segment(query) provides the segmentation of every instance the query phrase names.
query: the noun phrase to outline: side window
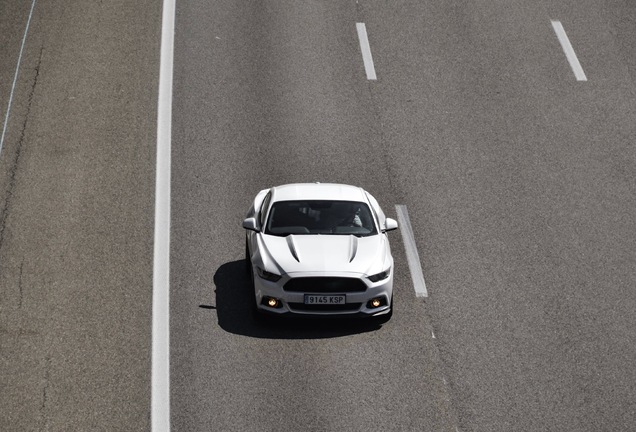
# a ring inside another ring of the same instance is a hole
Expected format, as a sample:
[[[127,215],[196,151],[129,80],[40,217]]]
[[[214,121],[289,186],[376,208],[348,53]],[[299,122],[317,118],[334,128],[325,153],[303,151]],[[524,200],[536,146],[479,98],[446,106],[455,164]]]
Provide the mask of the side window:
[[[264,229],[265,225],[265,218],[267,210],[268,209],[271,198],[271,192],[269,192],[264,199],[261,205],[261,207],[259,211],[259,221],[261,229]]]

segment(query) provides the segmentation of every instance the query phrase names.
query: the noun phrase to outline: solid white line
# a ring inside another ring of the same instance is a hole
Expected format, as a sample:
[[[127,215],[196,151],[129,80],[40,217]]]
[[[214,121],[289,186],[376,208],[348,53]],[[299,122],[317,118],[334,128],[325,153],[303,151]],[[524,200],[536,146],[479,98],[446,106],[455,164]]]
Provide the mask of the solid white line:
[[[0,138],[0,155],[1,157],[2,150],[11,110],[12,103],[14,92],[19,74],[19,70],[23,53],[24,48],[30,24],[36,1],[37,0],[33,0],[22,40],[21,48],[20,49],[15,73],[11,90],[8,104],[3,127],[2,134]]]
[[[577,81],[587,81],[586,76],[571,44],[567,35],[560,21],[556,20],[551,21],[554,30],[559,40],[563,50],[572,69],[576,77]]]
[[[170,218],[171,144],[172,96],[175,7],[176,0],[163,0],[163,9],[157,123],[157,140],[154,243],[153,274],[152,325],[151,420],[151,431],[156,432],[170,432],[170,370],[169,285]]]
[[[405,249],[415,292],[417,297],[428,297],[428,295],[415,240],[407,209],[405,205],[396,205],[396,210]]]
[[[370,46],[368,39],[365,23],[356,23],[356,26],[361,50],[366,74],[368,80],[375,80],[377,79],[374,67]]]

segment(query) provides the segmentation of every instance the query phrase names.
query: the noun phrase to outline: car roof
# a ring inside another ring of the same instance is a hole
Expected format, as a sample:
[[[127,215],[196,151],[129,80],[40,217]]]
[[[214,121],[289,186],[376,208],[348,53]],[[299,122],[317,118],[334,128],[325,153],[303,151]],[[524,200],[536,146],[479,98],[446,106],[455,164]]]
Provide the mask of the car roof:
[[[278,186],[271,188],[272,196],[272,202],[279,201],[308,200],[329,200],[346,201],[367,202],[365,191],[359,187],[349,185],[329,183],[297,183]]]

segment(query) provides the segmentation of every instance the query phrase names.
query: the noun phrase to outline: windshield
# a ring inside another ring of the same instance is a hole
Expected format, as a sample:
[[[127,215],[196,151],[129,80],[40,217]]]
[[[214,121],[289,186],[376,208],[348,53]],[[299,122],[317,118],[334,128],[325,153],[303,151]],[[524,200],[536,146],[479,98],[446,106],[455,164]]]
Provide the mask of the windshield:
[[[331,234],[365,236],[377,234],[371,211],[366,203],[361,202],[343,201],[325,201],[305,200],[303,201],[282,201],[274,203],[269,213],[265,234],[284,236],[291,234]]]

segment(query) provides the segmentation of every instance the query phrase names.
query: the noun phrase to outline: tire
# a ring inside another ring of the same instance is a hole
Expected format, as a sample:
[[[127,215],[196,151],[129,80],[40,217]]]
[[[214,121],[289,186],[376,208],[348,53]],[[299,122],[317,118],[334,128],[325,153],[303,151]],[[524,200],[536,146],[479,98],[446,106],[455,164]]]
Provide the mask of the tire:
[[[260,311],[256,306],[255,300],[253,303],[252,310],[252,315],[254,319],[254,321],[258,323],[262,323],[265,322],[266,318],[263,312]]]
[[[245,244],[245,266],[246,272],[248,275],[252,273],[252,268],[249,250],[248,240],[246,235]]]

